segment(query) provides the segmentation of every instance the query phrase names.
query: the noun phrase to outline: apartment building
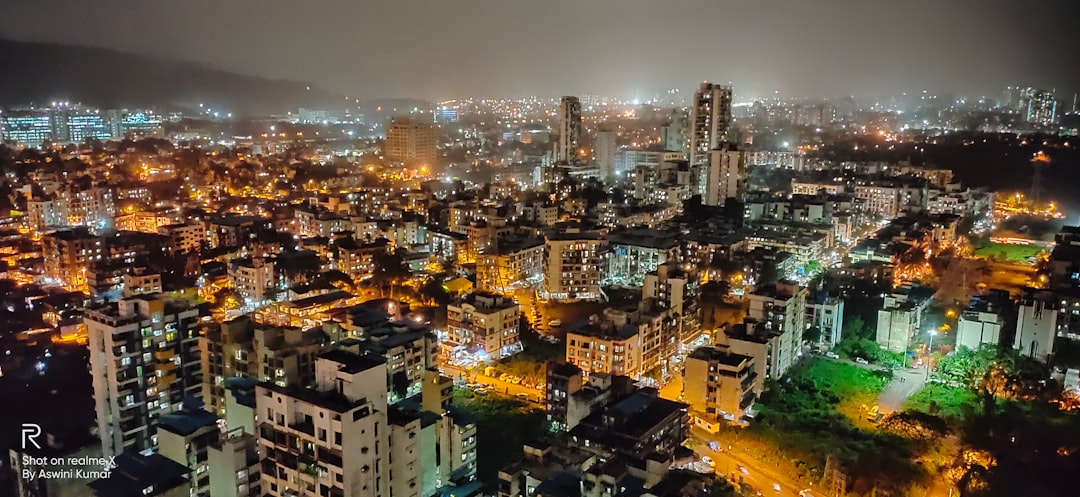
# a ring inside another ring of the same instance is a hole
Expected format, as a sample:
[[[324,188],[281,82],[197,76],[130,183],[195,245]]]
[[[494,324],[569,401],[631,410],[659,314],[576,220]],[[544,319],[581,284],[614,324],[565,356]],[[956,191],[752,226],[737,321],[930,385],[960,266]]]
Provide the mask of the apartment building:
[[[44,270],[44,275],[47,281],[58,282],[72,289],[85,288],[87,284],[87,274],[91,263],[107,260],[108,254],[106,245],[101,238],[91,234],[88,228],[75,228],[75,229],[56,231],[42,237],[42,251]]]
[[[331,351],[320,356],[315,365],[316,377],[311,387],[296,385],[283,387],[265,381],[256,387],[256,407],[261,475],[260,487],[263,494],[276,497],[317,494],[342,497],[357,495],[388,495],[391,482],[388,456],[390,452],[385,365],[381,358],[357,355],[342,351]],[[399,472],[394,478],[405,476]]]
[[[180,253],[198,253],[207,239],[206,232],[206,227],[201,223],[175,223],[158,227],[157,233],[168,237],[168,247],[171,253],[175,254]]]
[[[597,300],[601,298],[600,282],[601,276],[601,238],[598,232],[582,231],[577,228],[566,228],[548,233],[545,240],[546,249],[543,294],[550,299],[558,301]]]
[[[273,260],[267,260],[261,257],[241,258],[231,260],[228,265],[228,278],[233,287],[250,303],[255,304],[261,303],[268,298],[268,293],[273,291],[276,284],[276,276]]]
[[[493,245],[492,250],[481,255],[477,265],[477,286],[482,290],[498,293],[506,293],[516,288],[540,281],[544,273],[545,242],[537,237],[511,235],[497,239]]]
[[[102,453],[108,457],[126,451],[143,451],[156,446],[156,425],[161,416],[180,410],[185,399],[200,396],[202,384],[199,347],[199,310],[169,301],[160,295],[141,295],[123,299],[87,311],[84,321],[87,327],[90,353],[90,366]]]
[[[499,295],[485,292],[475,292],[462,296],[448,306],[448,335],[443,344],[443,353],[452,358],[470,356],[487,360],[497,360],[520,352],[522,348],[519,336],[519,325],[520,313],[519,306],[510,299]]]
[[[756,398],[754,387],[757,375],[752,357],[731,352],[727,347],[712,346],[697,348],[687,357],[683,371],[682,397],[689,406],[691,419],[695,425],[715,433],[723,423],[745,423],[747,414],[752,412],[752,407]]]
[[[921,329],[922,321],[922,315],[929,303],[929,299],[917,298],[903,292],[898,292],[884,297],[882,309],[878,311],[876,334],[876,342],[890,352],[902,353],[906,351],[912,337]]]
[[[260,497],[260,469],[258,451],[258,440],[254,435],[239,427],[222,434],[220,438],[207,449],[207,462],[210,468],[209,475],[209,492],[211,497]]]
[[[225,383],[229,378],[244,377],[270,382],[282,386],[310,384],[313,380],[315,356],[329,348],[330,338],[320,329],[305,331],[297,327],[279,327],[255,323],[249,315],[244,315],[214,327],[209,327],[204,335],[199,338],[203,384],[202,395],[208,409],[222,415],[225,410]]]
[[[190,493],[191,497],[211,497],[210,489],[211,468],[209,458],[209,448],[220,440],[221,434],[218,416],[203,410],[199,407],[185,406],[182,410],[161,416],[157,425],[158,453],[189,468],[188,481],[191,488]]]

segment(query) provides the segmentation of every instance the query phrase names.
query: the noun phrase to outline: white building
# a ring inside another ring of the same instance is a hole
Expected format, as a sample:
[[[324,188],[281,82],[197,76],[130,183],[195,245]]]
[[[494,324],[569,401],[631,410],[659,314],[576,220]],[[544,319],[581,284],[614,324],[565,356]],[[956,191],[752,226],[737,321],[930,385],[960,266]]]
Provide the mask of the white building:
[[[747,168],[745,152],[723,143],[721,148],[710,150],[708,156],[708,162],[702,175],[705,179],[703,185],[702,204],[712,206],[724,206],[728,198],[742,201],[745,197],[747,186]]]
[[[314,388],[279,387],[271,383],[262,383],[256,389],[256,410],[262,470],[260,484],[262,495],[280,497],[317,494],[322,487],[337,495],[389,495],[391,465],[387,463],[390,430],[387,424],[387,390],[385,364],[381,358],[357,355],[342,351],[334,351],[321,355],[315,363],[316,377]]]
[[[210,446],[207,451],[207,462],[209,466],[209,489],[211,497],[248,497],[260,495],[260,473],[257,437],[238,428],[223,434],[219,441]]]
[[[201,223],[178,223],[158,227],[157,233],[169,237],[169,248],[172,253],[185,253],[198,252],[207,238],[207,228]]]
[[[707,161],[709,152],[729,140],[729,131],[732,119],[731,115],[733,92],[732,87],[703,82],[694,97],[690,111],[690,130],[689,134],[690,150],[690,165],[704,165]],[[702,185],[701,191],[705,190]]]
[[[966,347],[972,350],[977,350],[982,343],[995,345],[999,344],[1001,327],[1004,323],[1004,317],[1001,313],[1001,308],[989,300],[978,297],[974,297],[968,308],[961,313],[958,319],[956,342],[957,347]]]
[[[807,327],[816,327],[820,332],[820,344],[831,348],[841,341],[842,335],[844,308],[844,302],[841,298],[829,297],[817,302],[806,302]]]
[[[1048,293],[1044,295],[1037,295],[1021,300],[1018,310],[1016,329],[1013,348],[1023,355],[1031,357],[1043,362],[1047,362],[1054,350],[1054,345],[1058,324],[1058,306],[1052,294]]]
[[[596,133],[594,148],[594,160],[600,170],[600,176],[603,181],[612,181],[616,175],[615,161],[618,150],[617,139],[618,136],[616,131],[609,129],[602,129]]]
[[[228,279],[235,289],[246,299],[251,303],[261,302],[267,298],[267,290],[272,288],[276,282],[276,277],[273,262],[258,257],[232,260],[228,267]]]
[[[547,234],[545,242],[546,250],[545,271],[543,289],[544,295],[553,300],[599,300],[601,296],[600,284],[601,274],[600,236],[597,232],[582,231],[575,227]]]

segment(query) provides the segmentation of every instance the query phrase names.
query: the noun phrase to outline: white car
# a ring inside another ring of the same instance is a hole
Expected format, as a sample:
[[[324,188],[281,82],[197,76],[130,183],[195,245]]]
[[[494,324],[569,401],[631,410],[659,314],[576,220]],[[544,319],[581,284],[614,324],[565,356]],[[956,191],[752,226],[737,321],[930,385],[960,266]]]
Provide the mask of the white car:
[[[549,320],[548,326],[553,328],[560,327],[562,324],[561,320],[555,319],[550,321]]]
[[[703,456],[701,459],[702,462],[710,467],[715,467],[716,465],[715,461],[710,457],[708,456]]]
[[[870,363],[865,359],[860,357],[856,357],[858,358],[855,358],[855,362],[858,364],[864,365],[868,365]]]
[[[738,466],[738,469],[741,473],[745,475],[749,475],[749,471],[744,467],[742,466]]]
[[[825,353],[825,356],[832,359],[839,359],[839,355],[837,353],[830,351],[829,351]]]
[[[772,486],[775,491],[779,492],[781,491],[781,487],[779,483],[774,483]]]

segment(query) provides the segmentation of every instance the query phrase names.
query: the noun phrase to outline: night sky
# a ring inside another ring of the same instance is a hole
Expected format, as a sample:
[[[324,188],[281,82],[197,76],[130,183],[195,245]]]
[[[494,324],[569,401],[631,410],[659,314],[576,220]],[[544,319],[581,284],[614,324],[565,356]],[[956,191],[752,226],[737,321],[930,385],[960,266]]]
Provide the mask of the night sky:
[[[326,89],[361,98],[400,96],[432,98],[581,94],[649,98],[670,88],[691,89],[701,80],[733,82],[740,97],[763,96],[777,90],[788,96],[881,95],[922,90],[997,97],[1006,84],[1020,84],[1056,88],[1064,101],[1080,87],[1075,24],[1080,20],[1080,1],[951,0],[389,0],[7,0],[0,16],[0,37],[93,46],[202,62],[247,74],[312,82]]]

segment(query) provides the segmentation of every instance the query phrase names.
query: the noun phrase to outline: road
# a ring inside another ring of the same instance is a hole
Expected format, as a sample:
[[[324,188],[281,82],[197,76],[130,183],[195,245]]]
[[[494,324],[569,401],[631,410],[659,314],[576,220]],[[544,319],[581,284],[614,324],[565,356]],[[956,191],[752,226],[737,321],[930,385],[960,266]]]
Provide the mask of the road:
[[[804,484],[778,472],[775,468],[767,467],[758,461],[743,453],[739,447],[733,446],[730,450],[724,447],[722,452],[713,451],[707,444],[712,439],[711,434],[694,428],[691,433],[693,448],[699,455],[708,456],[716,462],[716,473],[728,477],[735,482],[739,482],[741,477],[743,482],[747,483],[764,495],[782,497],[799,497],[799,491],[813,487]],[[780,484],[780,492],[774,490],[773,484]],[[746,469],[746,474],[739,470],[740,466]],[[810,495],[820,497],[817,493],[811,491]]]
[[[879,395],[879,412],[886,415],[902,410],[908,399],[923,388],[926,380],[928,364],[922,367],[914,369],[903,368],[895,370],[893,378],[885,387]]]
[[[487,385],[492,393],[520,398],[518,394],[523,394],[527,396],[530,403],[540,405],[544,404],[543,400],[544,392],[535,388],[528,388],[521,385],[502,381],[495,377],[489,377],[475,370],[471,372],[451,365],[442,364],[439,366],[441,373],[456,380],[460,379],[472,383],[478,383]]]

